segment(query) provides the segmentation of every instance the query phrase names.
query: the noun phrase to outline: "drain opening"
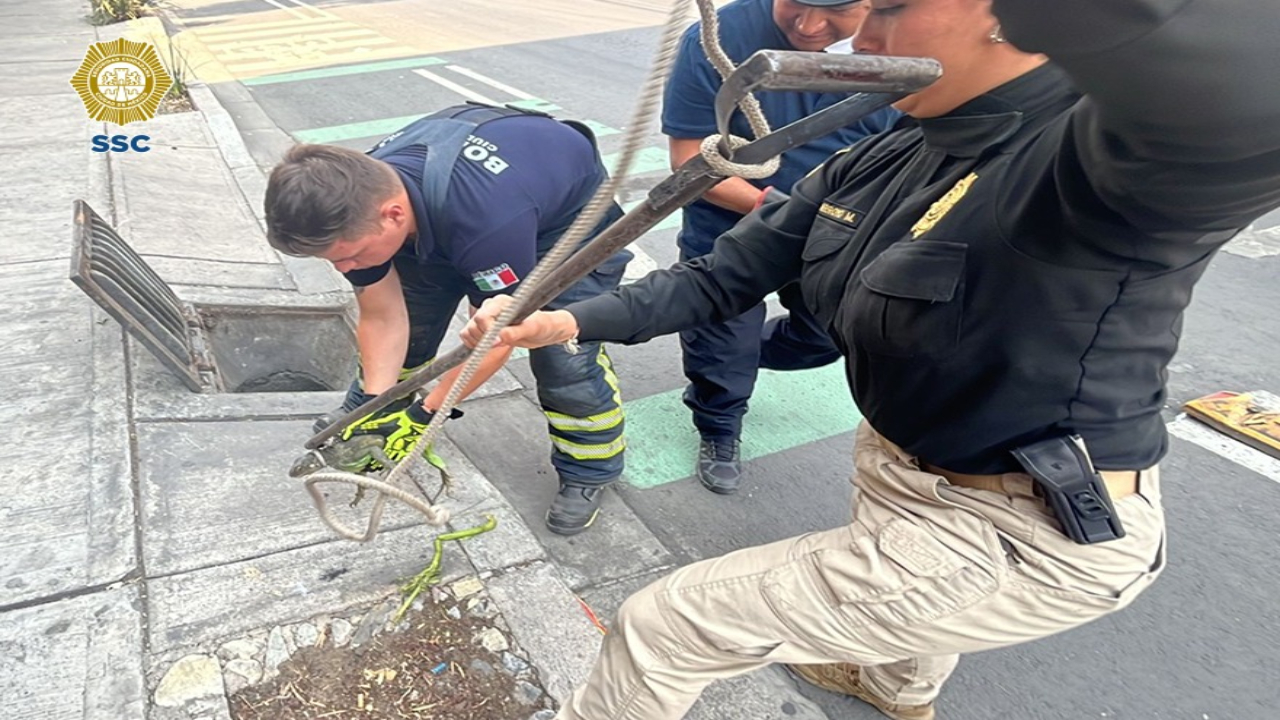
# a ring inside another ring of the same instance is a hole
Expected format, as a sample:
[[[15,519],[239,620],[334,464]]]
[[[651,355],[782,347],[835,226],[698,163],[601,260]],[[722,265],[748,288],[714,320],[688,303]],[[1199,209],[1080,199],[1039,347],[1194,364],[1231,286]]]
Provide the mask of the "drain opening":
[[[75,201],[71,280],[116,320],[193,391],[221,393],[303,392],[344,390],[355,374],[357,353],[354,333],[342,308],[304,308],[219,305],[194,305],[180,299],[149,265],[83,200]]]

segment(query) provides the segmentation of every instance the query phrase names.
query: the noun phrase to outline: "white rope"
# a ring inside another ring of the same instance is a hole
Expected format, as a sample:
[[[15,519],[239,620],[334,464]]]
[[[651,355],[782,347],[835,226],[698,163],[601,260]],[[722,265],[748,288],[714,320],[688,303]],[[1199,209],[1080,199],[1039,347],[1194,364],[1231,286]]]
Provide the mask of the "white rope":
[[[701,154],[711,168],[720,176],[758,179],[768,177],[779,171],[781,157],[775,156],[764,162],[757,164],[734,163],[724,156],[720,148],[722,135],[714,134],[703,139],[700,147]],[[718,16],[711,0],[697,0],[701,18],[700,39],[704,53],[723,80],[727,79],[735,69],[733,62],[724,52],[719,42],[719,31]],[[757,98],[752,94],[748,94],[737,104],[745,115],[755,137],[760,138],[770,133],[770,127]],[[727,141],[731,152],[751,141],[730,134]]]

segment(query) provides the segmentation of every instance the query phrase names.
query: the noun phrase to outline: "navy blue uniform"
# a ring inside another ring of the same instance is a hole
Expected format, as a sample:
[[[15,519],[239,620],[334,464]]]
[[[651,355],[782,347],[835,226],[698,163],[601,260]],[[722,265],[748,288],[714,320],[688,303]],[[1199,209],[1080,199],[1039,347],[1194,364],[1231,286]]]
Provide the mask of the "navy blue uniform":
[[[433,359],[462,297],[475,306],[495,294],[510,294],[572,223],[607,175],[589,131],[544,116],[514,115],[486,121],[471,132],[457,157],[442,195],[445,212],[435,213],[424,191],[424,166],[434,145],[410,144],[402,148],[392,144],[400,132],[381,143],[369,153],[391,165],[401,177],[415,213],[417,232],[392,260],[380,266],[348,272],[345,277],[355,286],[367,286],[384,278],[394,263],[402,284],[412,327],[405,368],[417,367]],[[584,343],[575,355],[558,346],[531,351],[531,366],[553,444],[552,461],[563,481],[584,486],[602,484],[618,477],[623,470],[624,422],[617,380],[608,357],[600,343]],[[622,251],[545,306],[552,309],[617,288],[631,253]],[[622,215],[615,205],[591,236]],[[441,123],[449,120],[430,116],[417,123]],[[407,135],[420,125],[416,123],[403,131]],[[480,107],[462,112],[486,112]]]
[[[759,367],[786,370],[822,366],[840,357],[826,332],[815,323],[801,301],[795,284],[779,289],[779,298],[791,314],[765,322],[766,308],[762,303],[731,319],[680,333],[685,373],[691,382],[684,396],[703,438],[737,438]],[[714,100],[722,80],[701,49],[698,23],[686,32],[665,91],[662,130],[667,136],[679,139],[699,139],[717,133]],[[772,19],[772,0],[740,0],[718,10],[721,46],[736,65],[761,49],[795,50]],[[898,113],[886,109],[860,122],[783,154],[779,172],[767,178],[747,181],[762,189],[771,186],[787,192],[795,182],[836,152],[891,125]],[[682,262],[711,252],[716,238],[743,218],[735,212],[699,199],[685,208],[679,242]],[[845,99],[846,95],[810,92],[762,92],[757,97],[771,128],[779,128]],[[743,113],[735,113],[730,131],[742,137],[754,137]]]

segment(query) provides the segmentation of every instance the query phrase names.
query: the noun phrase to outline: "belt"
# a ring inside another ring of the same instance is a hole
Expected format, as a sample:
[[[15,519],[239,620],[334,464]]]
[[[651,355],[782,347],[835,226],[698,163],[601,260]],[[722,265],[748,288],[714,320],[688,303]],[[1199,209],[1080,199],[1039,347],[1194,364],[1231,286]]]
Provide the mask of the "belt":
[[[925,463],[921,465],[921,469],[938,475],[946,479],[953,485],[969,488],[1004,493],[1028,493],[1033,491],[1034,482],[1029,475],[1018,473],[987,475],[979,475],[954,472]],[[1099,471],[1102,479],[1107,488],[1110,498],[1114,501],[1138,492],[1139,478],[1139,471]]]

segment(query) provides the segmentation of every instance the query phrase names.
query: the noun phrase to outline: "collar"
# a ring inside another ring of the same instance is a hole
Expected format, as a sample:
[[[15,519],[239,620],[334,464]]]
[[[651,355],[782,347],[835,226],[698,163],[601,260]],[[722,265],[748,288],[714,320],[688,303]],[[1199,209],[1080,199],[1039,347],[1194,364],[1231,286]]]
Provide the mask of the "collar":
[[[917,120],[927,146],[955,157],[973,157],[1008,140],[1029,120],[1046,112],[1060,112],[1064,99],[1074,102],[1077,96],[1071,89],[1069,80],[1063,71],[1049,62],[967,102],[944,116]]]

